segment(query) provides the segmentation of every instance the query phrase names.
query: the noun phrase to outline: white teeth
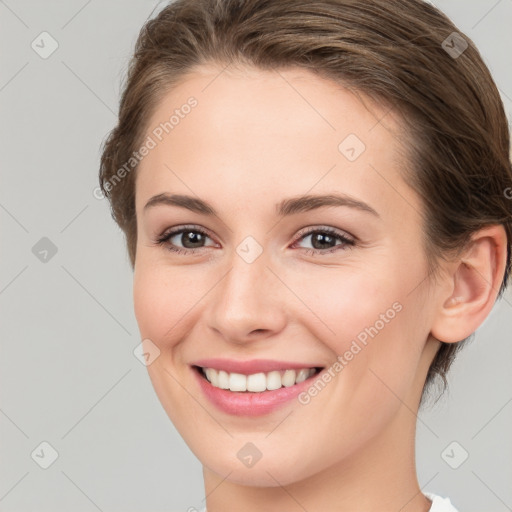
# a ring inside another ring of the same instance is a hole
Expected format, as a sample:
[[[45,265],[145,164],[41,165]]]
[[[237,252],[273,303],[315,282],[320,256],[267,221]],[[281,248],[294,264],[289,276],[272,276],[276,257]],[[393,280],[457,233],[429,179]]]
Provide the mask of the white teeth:
[[[249,375],[234,373],[229,373],[224,371],[211,368],[203,368],[202,370],[208,381],[215,387],[237,392],[263,392],[267,390],[275,390],[283,387],[290,387],[303,381],[315,374],[315,368],[305,368],[297,371],[292,369],[281,371],[271,371],[267,373],[257,373]]]
[[[229,389],[232,391],[247,391],[247,379],[246,375],[234,373],[229,373]]]
[[[265,373],[258,373],[256,374],[252,374],[247,377],[247,391],[254,392],[261,392],[267,390],[267,381]]]
[[[286,370],[282,378],[282,382],[283,386],[288,387],[289,387],[295,384],[296,380],[296,371],[294,370]]]
[[[296,379],[296,383],[299,383],[304,381],[309,377],[309,373],[307,369],[301,369],[297,374]]]
[[[267,374],[267,390],[273,390],[281,388],[282,386],[281,376],[279,371],[272,371]]]
[[[206,371],[206,376],[211,383],[216,387],[219,387],[219,383],[218,372],[211,368],[207,368]]]
[[[223,371],[219,371],[218,374],[218,387],[222,389],[229,389],[229,375],[227,372]],[[212,381],[210,379],[210,382],[214,385]],[[215,373],[215,370],[211,369],[209,369],[214,371]]]

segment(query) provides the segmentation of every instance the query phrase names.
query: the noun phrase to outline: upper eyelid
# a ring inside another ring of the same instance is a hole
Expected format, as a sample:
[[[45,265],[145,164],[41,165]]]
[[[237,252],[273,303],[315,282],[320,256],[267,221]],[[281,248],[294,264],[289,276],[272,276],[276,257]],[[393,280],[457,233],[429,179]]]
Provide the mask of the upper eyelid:
[[[322,232],[322,231],[335,234],[339,236],[356,240],[358,239],[355,236],[348,232],[344,230],[337,228],[326,226],[313,225],[303,228],[298,232],[296,240],[299,240],[305,236],[308,236],[316,232]]]
[[[188,231],[195,231],[203,233],[212,238],[210,231],[203,227],[194,225],[183,225],[185,226],[180,226],[169,228],[163,231],[161,235],[158,235],[158,239],[159,238],[170,236],[183,232]]]

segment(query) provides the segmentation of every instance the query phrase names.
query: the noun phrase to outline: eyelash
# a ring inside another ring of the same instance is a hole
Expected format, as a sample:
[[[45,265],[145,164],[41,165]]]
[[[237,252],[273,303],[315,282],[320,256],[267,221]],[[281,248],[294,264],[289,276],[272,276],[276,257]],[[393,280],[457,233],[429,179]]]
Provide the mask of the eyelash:
[[[306,254],[313,255],[319,254],[323,255],[335,252],[339,250],[346,250],[356,245],[356,240],[345,235],[344,233],[329,227],[322,227],[320,228],[311,228],[307,231],[301,232],[296,240],[292,245],[293,246],[307,237],[316,233],[327,234],[337,238],[341,243],[331,248],[323,250],[319,249],[315,249],[303,248]],[[190,232],[198,233],[206,237],[211,238],[207,232],[197,226],[185,226],[164,233],[156,239],[155,243],[162,246],[166,244],[167,249],[177,254],[196,254],[198,250],[206,248],[204,247],[193,249],[180,248],[167,243],[174,235]]]

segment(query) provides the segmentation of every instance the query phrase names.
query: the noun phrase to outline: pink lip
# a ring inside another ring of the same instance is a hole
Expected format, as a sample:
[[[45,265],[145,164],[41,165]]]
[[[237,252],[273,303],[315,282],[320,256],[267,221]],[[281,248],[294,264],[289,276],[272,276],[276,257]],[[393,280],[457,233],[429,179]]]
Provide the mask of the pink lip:
[[[316,365],[309,363],[301,363],[259,359],[244,361],[239,361],[228,359],[214,358],[212,359],[205,359],[193,362],[191,365],[206,368],[212,368],[225,371],[229,373],[237,373],[247,375],[263,372],[264,373],[289,369],[298,369],[319,367],[322,365]]]
[[[194,369],[193,372],[203,393],[210,402],[222,411],[228,414],[238,416],[258,416],[268,414],[283,406],[291,401],[304,391],[318,378],[319,374],[316,374],[302,382],[289,387],[283,387],[279,389],[257,393],[251,392],[234,392],[214,387],[207,379],[202,376],[200,370]],[[284,368],[280,362],[262,361],[251,361],[243,364],[232,362],[235,366],[226,366],[226,360],[217,360],[220,364],[212,364],[216,360],[208,360],[197,362],[196,366],[203,366],[203,363],[207,362],[204,367],[213,368],[245,374],[258,373],[258,371],[268,371],[286,369],[296,369],[312,367],[287,363]],[[265,363],[271,363],[269,370],[262,370],[262,368],[269,368]],[[233,370],[225,370],[229,368],[237,368]]]

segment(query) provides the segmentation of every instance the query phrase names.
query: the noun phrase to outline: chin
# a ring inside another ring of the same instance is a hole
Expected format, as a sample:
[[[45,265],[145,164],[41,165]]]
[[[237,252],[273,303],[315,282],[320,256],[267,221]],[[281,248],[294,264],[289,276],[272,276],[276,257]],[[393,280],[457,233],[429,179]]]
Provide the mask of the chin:
[[[303,460],[296,460],[291,458],[289,454],[299,454],[300,450],[289,449],[285,454],[281,454],[274,452],[268,457],[262,456],[262,458],[251,467],[245,467],[237,457],[219,461],[217,456],[209,457],[200,457],[201,463],[221,478],[235,484],[254,487],[268,487],[270,488],[291,485],[312,476],[319,468],[315,468],[310,464]]]

